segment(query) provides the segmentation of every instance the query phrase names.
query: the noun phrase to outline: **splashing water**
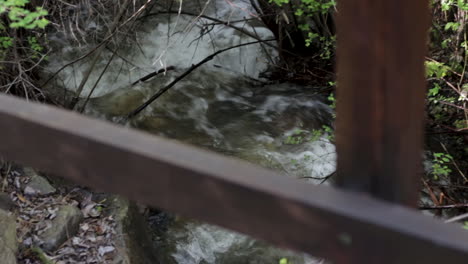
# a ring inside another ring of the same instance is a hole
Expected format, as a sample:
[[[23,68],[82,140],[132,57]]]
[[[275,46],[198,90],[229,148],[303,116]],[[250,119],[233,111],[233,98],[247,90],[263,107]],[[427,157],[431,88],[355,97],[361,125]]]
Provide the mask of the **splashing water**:
[[[290,84],[264,85],[259,77],[277,57],[276,51],[265,44],[255,44],[224,52],[189,75],[133,119],[126,124],[158,135],[178,140],[249,161],[256,164],[277,170],[290,177],[305,178],[316,183],[334,171],[336,158],[334,146],[325,136],[313,141],[305,140],[297,144],[285,144],[288,137],[318,129],[330,122],[331,111],[310,89]],[[196,20],[192,15],[162,14],[160,9],[158,15],[147,18],[142,29],[136,33],[138,41],[131,45],[122,45],[102,78],[98,83],[85,110],[86,114],[113,120],[121,119],[191,66],[218,50],[242,43],[256,41],[237,30],[201,17]],[[277,249],[243,235],[212,226],[191,221],[179,220],[172,224],[162,239],[169,249],[165,253],[170,262],[182,264],[278,263],[279,259],[286,257],[294,264],[321,263],[307,256]],[[204,9],[204,14],[226,21],[232,21],[252,17],[255,12],[247,1],[235,1],[235,5],[227,0],[216,0],[199,6],[194,2],[184,1],[183,12],[197,13]],[[67,68],[58,75],[60,81],[54,83],[72,91],[76,90],[89,66],[90,60],[84,60]],[[54,72],[88,47],[66,47],[51,55],[48,71]],[[237,26],[262,39],[273,39],[273,34],[256,19],[247,22],[231,22]],[[86,97],[95,85],[112,54],[110,50],[104,50],[101,59],[86,85],[82,96]],[[169,66],[176,68],[142,83],[131,84],[147,74]]]

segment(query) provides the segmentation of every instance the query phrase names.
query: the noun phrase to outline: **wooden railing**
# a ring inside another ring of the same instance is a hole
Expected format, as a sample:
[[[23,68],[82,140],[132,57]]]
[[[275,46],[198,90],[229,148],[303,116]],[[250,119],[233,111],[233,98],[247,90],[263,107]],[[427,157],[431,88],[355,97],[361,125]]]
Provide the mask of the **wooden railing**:
[[[427,23],[427,0],[382,0],[341,0],[338,18],[339,37],[338,52],[338,133],[337,138],[338,160],[338,182],[343,189],[311,185],[283,177],[271,171],[141,132],[81,116],[75,113],[35,103],[31,103],[6,95],[0,96],[0,156],[23,163],[64,177],[99,190],[121,194],[149,205],[245,233],[280,246],[327,258],[337,263],[466,263],[468,259],[468,233],[455,226],[447,225],[397,203],[411,207],[416,204],[418,191],[416,171],[420,156],[424,94],[423,61]]]

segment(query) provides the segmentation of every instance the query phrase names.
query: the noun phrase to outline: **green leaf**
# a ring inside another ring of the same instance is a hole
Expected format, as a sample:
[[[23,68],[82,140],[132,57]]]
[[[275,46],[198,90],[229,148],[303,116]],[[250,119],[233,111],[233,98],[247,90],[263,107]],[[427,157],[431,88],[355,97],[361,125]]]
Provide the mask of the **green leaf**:
[[[450,68],[442,63],[434,61],[427,61],[425,62],[426,70],[426,76],[429,77],[433,77],[442,78],[448,75]]]
[[[445,26],[445,28],[444,26],[445,31],[451,30],[456,31],[460,26],[461,25],[457,22],[448,22]]]
[[[299,17],[303,15],[304,14],[304,10],[300,9],[297,9],[294,14]]]
[[[435,83],[433,88],[429,90],[429,96],[435,96],[439,93],[440,89],[440,85],[436,83]]]

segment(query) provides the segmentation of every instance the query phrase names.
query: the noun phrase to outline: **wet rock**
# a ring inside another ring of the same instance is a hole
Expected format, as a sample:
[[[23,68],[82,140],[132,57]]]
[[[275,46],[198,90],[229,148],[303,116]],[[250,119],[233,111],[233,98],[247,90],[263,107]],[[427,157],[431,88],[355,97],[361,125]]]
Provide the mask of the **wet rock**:
[[[2,264],[15,264],[17,263],[16,259],[16,255],[18,248],[16,236],[16,218],[11,214],[7,212],[0,209],[0,260]]]
[[[30,182],[26,185],[24,189],[24,193],[25,195],[34,196],[40,196],[52,194],[56,192],[56,189],[43,177],[36,173],[33,169],[27,168],[25,168],[24,171],[25,175],[31,177],[31,178]]]
[[[145,98],[145,94],[138,90],[134,89],[120,89],[113,92],[107,94],[100,97],[92,98],[90,101],[90,106],[102,113],[105,113],[109,115],[116,116],[126,115],[131,111],[136,108],[144,102]]]
[[[139,126],[144,129],[148,131],[155,131],[153,132],[163,131],[164,128],[168,125],[168,121],[166,118],[157,116],[148,116],[150,117],[145,117],[140,123],[139,121]]]
[[[14,202],[11,199],[8,194],[0,192],[0,210],[4,210],[7,211],[11,210],[14,206]]]
[[[111,207],[113,208],[111,214],[115,216],[115,220],[117,224],[116,233],[117,231],[115,245],[118,249],[118,253],[115,257],[113,263],[116,264],[131,264],[135,263],[144,264],[155,264],[159,263],[156,256],[155,251],[152,245],[149,228],[143,218],[138,212],[138,208],[135,203],[131,202],[124,198],[117,196],[111,197]]]
[[[52,221],[50,228],[45,231],[40,237],[44,242],[41,247],[48,251],[54,251],[69,238],[73,236],[78,232],[79,226],[83,219],[82,213],[77,207],[69,205],[59,206],[56,217]]]
[[[57,85],[59,83],[54,82],[54,85],[46,85],[43,89],[44,94],[45,93],[46,97],[51,99],[52,101],[61,102],[71,102],[77,95],[75,91],[69,89],[65,89],[63,86]]]

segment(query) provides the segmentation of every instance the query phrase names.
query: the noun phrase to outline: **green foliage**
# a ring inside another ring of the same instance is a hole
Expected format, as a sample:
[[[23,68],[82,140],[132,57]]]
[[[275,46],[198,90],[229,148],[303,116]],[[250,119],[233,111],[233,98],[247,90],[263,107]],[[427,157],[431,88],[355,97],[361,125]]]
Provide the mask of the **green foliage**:
[[[450,106],[447,105],[447,103],[453,104],[457,98],[447,96],[442,93],[442,89],[439,83],[434,82],[432,88],[430,88],[427,95],[429,104],[429,113],[431,114],[435,121],[440,122],[445,122],[449,117],[452,113],[452,110],[450,110]]]
[[[300,5],[295,11],[295,15],[298,16],[306,15],[307,16],[313,16],[313,14],[318,13],[324,14],[329,12],[330,9],[335,7],[337,3],[336,2],[335,0],[302,0]],[[290,0],[268,0],[271,2],[269,3],[274,3],[278,5],[278,6],[282,6],[284,4],[288,4]]]
[[[320,57],[325,60],[328,60],[332,58],[332,53],[333,55],[336,45],[336,36],[325,37],[323,36],[319,38],[322,48],[322,52],[320,53]]]
[[[289,136],[284,140],[284,144],[292,145],[296,145],[301,144],[307,142],[313,142],[319,140],[323,137],[330,141],[334,141],[334,133],[333,129],[329,126],[325,125],[323,125],[321,129],[314,129],[310,131],[306,130],[299,129],[295,131],[294,132],[293,134]]]
[[[457,129],[468,129],[468,121],[466,120],[455,120],[453,124],[453,126]]]
[[[336,109],[336,101],[335,97],[333,93],[330,93],[330,94],[327,99],[328,99],[329,103],[330,101],[330,106],[332,109]]]
[[[38,28],[40,29],[44,29],[50,21],[44,18],[49,12],[40,7],[36,7],[34,12],[27,9],[27,5],[29,4],[29,0],[0,0],[0,15],[7,15],[9,24],[5,25],[0,21],[0,32],[3,35],[8,35],[8,29],[24,28],[30,30]],[[3,61],[7,53],[8,53],[9,49],[13,47],[15,41],[19,43],[20,39],[15,40],[15,36],[0,36],[0,57]],[[27,42],[32,51],[31,58],[38,58],[38,54],[43,50],[35,36],[27,36]]]
[[[446,23],[444,28],[446,31],[450,30],[455,31],[460,27],[460,23],[456,22],[448,22],[447,25]]]
[[[279,6],[283,6],[281,5],[285,4],[289,3],[289,0],[270,0],[270,2],[272,2],[278,5]]]
[[[324,133],[329,141],[334,141],[335,138],[333,129],[329,126],[326,125],[322,126],[323,132],[324,130]]]
[[[453,157],[451,155],[444,153],[433,153],[433,158],[432,163],[433,161],[432,168],[432,174],[435,180],[437,180],[441,177],[443,176],[447,176],[453,171],[449,168],[448,164],[449,164],[453,161]]]
[[[468,230],[468,221],[464,221],[466,222],[463,222],[463,227],[461,228]]]
[[[0,0],[0,14],[7,12],[10,21],[9,28],[21,28],[32,29],[39,28],[43,29],[50,22],[44,18],[48,13],[48,12],[40,7],[36,7],[34,11],[31,11],[26,8],[26,6],[29,2],[29,0]]]
[[[0,60],[4,61],[7,54],[7,52],[13,45],[13,38],[12,38],[8,36],[0,36]],[[0,70],[4,68],[2,67],[4,66],[0,65]]]
[[[39,94],[38,89],[34,84],[32,69],[36,68],[43,57],[44,49],[42,44],[45,38],[44,29],[49,22],[45,17],[49,13],[41,7],[36,7],[31,5],[30,0],[0,0],[0,61],[9,62],[0,64],[0,83],[5,84],[1,87],[8,87],[8,91],[11,92],[29,97],[28,93]]]
[[[308,131],[299,129],[295,131],[294,131],[293,135],[288,136],[285,140],[284,144],[295,145],[300,144],[306,141],[307,141],[307,139],[305,135],[306,133],[307,135]]]
[[[433,88],[430,89],[428,93],[428,96],[431,98],[433,98],[439,94],[440,90],[441,89],[439,84],[438,83],[434,83],[434,84]]]
[[[323,137],[332,142],[335,140],[335,135],[332,127],[327,125],[323,125],[320,129],[314,129],[310,131],[301,129],[296,130],[293,134],[289,136],[285,139],[284,143],[290,145],[294,145],[301,144],[307,142],[313,142],[319,140]],[[328,99],[330,108],[335,109],[336,107],[336,99],[333,93],[330,93],[327,99]],[[330,87],[336,86],[336,82],[329,82]],[[333,119],[335,116],[333,113]]]
[[[309,21],[316,19],[320,20],[319,24],[323,27],[326,27],[327,16],[333,11],[337,4],[335,0],[301,0],[299,5],[293,7],[294,14],[299,22],[298,29],[304,32],[305,42],[306,47],[316,46],[317,49],[320,50],[320,57],[325,60],[331,59],[335,49],[336,41],[336,36],[329,34],[331,34],[327,28],[328,34],[323,34],[323,32],[319,32],[311,28]],[[279,6],[290,3],[289,0],[269,0],[271,4],[272,2]]]
[[[296,10],[301,10],[300,12],[304,14],[304,13],[308,14],[319,13],[323,14],[328,13],[330,9],[335,7],[336,5],[336,1],[334,0],[327,0],[323,1],[317,0],[301,0],[301,6]]]
[[[29,47],[31,48],[31,57],[32,59],[36,59],[40,57],[41,53],[44,49],[38,42],[37,38],[34,36],[28,36],[27,38]]]
[[[442,63],[435,61],[427,61],[425,62],[426,72],[426,77],[428,78],[433,77],[438,78],[442,78],[448,75],[449,73],[450,67],[447,66]]]
[[[456,7],[463,11],[468,11],[468,2],[465,0],[441,0],[440,2],[442,11],[449,11],[452,7]]]
[[[11,37],[5,36],[7,37],[0,36],[0,48],[5,49],[12,47],[13,43],[13,39]]]
[[[320,139],[321,136],[322,138],[323,132],[322,130],[312,130],[311,134],[310,141],[316,141]]]
[[[433,59],[426,61],[425,65],[426,69],[426,77],[428,78],[430,87],[427,94],[429,103],[428,110],[430,116],[436,124],[444,129],[464,129],[468,121],[467,97],[468,93],[465,75],[468,68],[467,18],[466,13],[468,9],[468,1],[464,0],[432,0],[433,18],[434,16],[431,33],[431,53]]]
[[[0,36],[0,57],[3,61],[10,48],[12,48],[15,42],[20,43],[22,39],[15,39],[15,35],[8,37],[8,29],[26,28],[24,29],[32,30],[37,28],[42,29],[50,22],[44,18],[48,13],[40,7],[36,7],[35,11],[31,11],[26,8],[29,3],[29,0],[0,0],[0,15],[7,15],[9,24],[5,25],[0,21],[0,33],[7,36]],[[30,55],[33,60],[39,57],[38,55],[43,51],[43,47],[39,44],[38,39],[34,36],[27,36],[27,43],[32,51]]]
[[[319,34],[311,32],[306,33],[308,34],[306,40],[305,39],[305,44],[308,48],[312,43],[312,42],[318,38],[322,39],[321,38],[320,36],[319,38]],[[303,24],[300,28],[304,31],[306,31],[308,30],[308,26],[307,24]]]

